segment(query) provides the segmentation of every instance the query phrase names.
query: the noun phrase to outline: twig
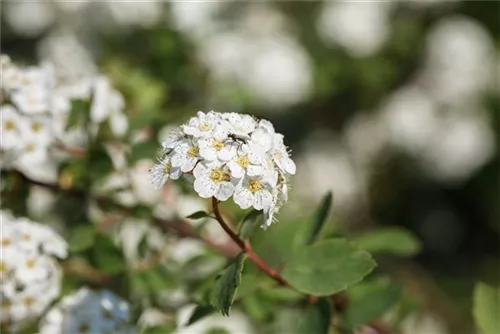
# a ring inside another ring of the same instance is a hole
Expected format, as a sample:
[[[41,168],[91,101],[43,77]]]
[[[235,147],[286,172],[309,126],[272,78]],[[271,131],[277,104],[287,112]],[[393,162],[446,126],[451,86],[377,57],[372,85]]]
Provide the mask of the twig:
[[[249,242],[244,241],[230,228],[221,215],[219,210],[218,201],[214,196],[212,202],[213,211],[215,215],[216,219],[224,230],[231,238],[241,249],[242,251],[246,253],[248,257],[260,270],[283,286],[293,288],[280,274],[280,273],[270,268],[253,250]],[[317,299],[313,296],[309,296],[310,303],[314,303]]]

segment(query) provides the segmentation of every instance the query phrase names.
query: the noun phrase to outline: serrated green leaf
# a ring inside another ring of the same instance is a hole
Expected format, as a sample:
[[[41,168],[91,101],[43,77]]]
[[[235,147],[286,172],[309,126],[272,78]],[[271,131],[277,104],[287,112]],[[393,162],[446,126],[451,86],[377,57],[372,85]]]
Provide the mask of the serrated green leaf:
[[[388,279],[384,278],[377,278],[379,279],[361,283],[352,287],[347,291],[349,298],[349,306],[343,314],[343,328],[350,332],[353,331],[359,326],[367,323],[385,314],[400,298],[402,294],[402,290],[400,286],[396,285]]]
[[[95,226],[91,225],[81,225],[83,226],[78,226],[74,229],[68,242],[69,246],[69,250],[73,252],[80,252],[86,250],[90,248],[94,245],[96,236],[96,231]]]
[[[298,290],[304,293],[319,296],[324,296],[333,294],[339,291],[344,290],[351,285],[362,280],[376,265],[369,253],[358,249],[353,244],[348,242],[344,239],[328,239],[304,248],[299,252],[296,253],[294,258],[287,263],[283,272],[283,277],[293,286]]]
[[[258,228],[262,223],[262,211],[252,210],[245,216],[241,224],[240,224],[238,233],[240,237],[240,238],[245,239],[249,238]]]
[[[474,291],[473,312],[474,319],[478,327],[483,334],[487,334],[500,333],[500,320],[499,316],[500,312],[500,288],[482,282],[476,284]]]
[[[296,331],[298,333],[308,333],[323,334],[327,334],[329,330],[331,318],[331,308],[329,302],[323,299],[319,299],[315,304],[308,306],[303,315],[299,318]]]
[[[245,253],[240,253],[229,266],[227,266],[221,274],[217,277],[210,294],[210,303],[219,311],[224,315],[228,316],[230,308],[234,300],[237,290],[237,289],[241,282],[241,275],[245,258]]]
[[[203,211],[198,211],[186,217],[187,219],[191,219],[195,220],[204,218],[211,217],[207,212]]]
[[[210,305],[198,305],[193,312],[190,317],[187,323],[188,326],[205,317],[211,314],[216,311],[214,307]]]
[[[323,198],[321,203],[316,211],[313,219],[312,224],[311,230],[308,238],[306,244],[310,244],[314,242],[317,238],[327,218],[331,208],[332,202],[332,193],[328,192]]]
[[[412,256],[416,254],[420,251],[421,247],[420,241],[409,231],[398,227],[385,227],[383,228],[379,228],[362,234],[351,239],[351,240],[357,244],[363,249],[371,253],[392,254],[403,256]]]

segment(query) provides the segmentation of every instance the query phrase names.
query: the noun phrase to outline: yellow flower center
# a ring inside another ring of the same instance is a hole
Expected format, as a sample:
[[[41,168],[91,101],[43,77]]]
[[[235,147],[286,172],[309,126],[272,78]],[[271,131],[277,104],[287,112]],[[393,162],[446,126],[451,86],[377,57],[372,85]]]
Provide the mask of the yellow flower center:
[[[212,147],[216,149],[218,151],[220,151],[223,147],[224,149],[224,142],[220,140],[214,140],[212,144]]]
[[[218,168],[211,171],[209,176],[212,181],[216,183],[217,183],[230,180],[230,175],[224,172],[221,168]]]
[[[164,167],[164,172],[166,173],[170,173],[171,168],[169,164],[165,164]]]
[[[15,123],[13,121],[9,120],[7,120],[5,126],[6,131],[12,131],[16,129]]]
[[[250,163],[250,162],[247,156],[238,156],[236,159],[236,163],[243,168],[247,168]]]
[[[193,158],[197,156],[199,152],[199,148],[195,146],[193,146],[189,148],[187,152],[187,156],[191,158]]]
[[[10,308],[12,304],[12,302],[10,300],[4,299],[1,302],[0,306],[2,307],[0,308]]]
[[[198,127],[200,131],[208,131],[212,129],[212,125],[205,123],[200,123]]]
[[[41,128],[42,127],[40,123],[36,122],[31,124],[31,128],[35,133],[39,131]]]
[[[273,158],[277,160],[281,160],[282,159],[282,155],[279,151],[275,151],[273,154]]]
[[[27,241],[31,240],[31,235],[27,233],[23,233],[22,237],[23,239],[23,240]]]
[[[11,240],[6,238],[5,239],[1,239],[0,244],[2,246],[7,246],[11,244]]]
[[[26,299],[25,297],[24,303],[27,307],[31,306],[35,301],[35,299],[31,297],[27,297]]]
[[[249,182],[248,189],[253,193],[257,192],[263,189],[263,185],[261,183],[258,179],[253,179]]]
[[[4,273],[8,271],[8,267],[5,263],[4,261],[0,261],[0,273]]]
[[[35,146],[34,145],[30,143],[31,144],[27,144],[25,147],[26,152],[33,152],[35,150]]]
[[[35,261],[32,259],[28,259],[26,263],[26,266],[31,269],[32,268],[35,266]]]

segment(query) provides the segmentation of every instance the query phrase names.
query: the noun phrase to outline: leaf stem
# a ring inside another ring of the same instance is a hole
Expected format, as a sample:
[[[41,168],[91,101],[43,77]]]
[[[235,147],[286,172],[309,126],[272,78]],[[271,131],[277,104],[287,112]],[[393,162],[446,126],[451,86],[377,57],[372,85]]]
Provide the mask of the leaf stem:
[[[276,271],[270,268],[253,250],[250,243],[242,240],[229,226],[222,217],[219,210],[218,204],[218,200],[214,197],[212,197],[212,201],[213,211],[215,215],[216,219],[224,230],[236,244],[240,247],[242,251],[246,253],[248,257],[260,270],[283,286],[291,287],[291,285]]]

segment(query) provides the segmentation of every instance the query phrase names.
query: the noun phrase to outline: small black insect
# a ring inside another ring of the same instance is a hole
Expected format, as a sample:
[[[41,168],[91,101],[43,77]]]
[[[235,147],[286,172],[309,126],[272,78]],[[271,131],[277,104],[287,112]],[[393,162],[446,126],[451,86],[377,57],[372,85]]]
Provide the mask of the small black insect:
[[[231,133],[227,136],[231,139],[236,142],[243,143],[241,144],[246,144],[248,139],[250,139],[250,137],[249,136],[245,136],[232,133]]]

